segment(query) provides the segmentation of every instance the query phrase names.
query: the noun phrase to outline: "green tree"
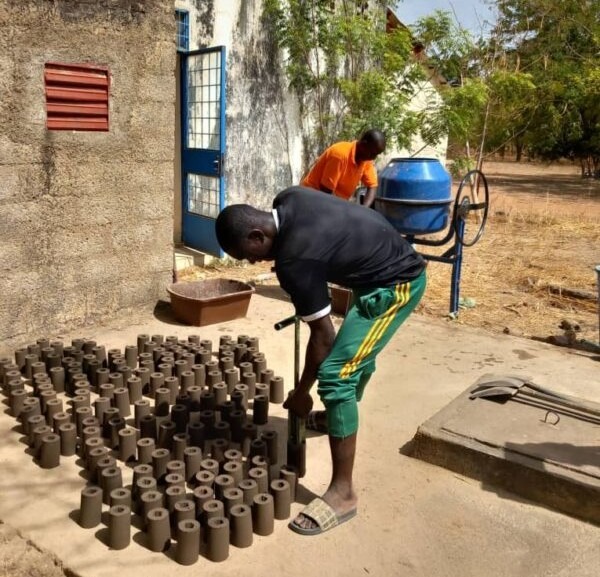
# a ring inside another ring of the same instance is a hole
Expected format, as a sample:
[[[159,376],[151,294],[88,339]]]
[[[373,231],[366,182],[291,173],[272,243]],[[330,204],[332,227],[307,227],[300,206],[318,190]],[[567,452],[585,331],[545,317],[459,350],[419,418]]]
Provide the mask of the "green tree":
[[[427,76],[425,69],[414,57],[414,40],[410,31],[402,25],[386,32],[386,2],[382,0],[264,0],[263,21],[281,49],[287,77],[300,102],[309,158],[340,138],[354,139],[364,128],[375,127],[385,130],[389,143],[400,148],[408,148],[413,137],[419,133],[428,144],[436,144],[440,134],[422,123],[422,114],[409,107],[417,91],[426,90]]]

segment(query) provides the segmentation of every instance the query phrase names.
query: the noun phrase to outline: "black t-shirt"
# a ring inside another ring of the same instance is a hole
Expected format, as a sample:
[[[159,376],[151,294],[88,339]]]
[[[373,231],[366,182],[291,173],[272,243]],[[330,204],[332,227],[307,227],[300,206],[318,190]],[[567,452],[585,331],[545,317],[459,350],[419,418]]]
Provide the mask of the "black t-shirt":
[[[375,288],[409,281],[417,277],[425,267],[424,260],[384,217],[375,211],[322,192],[297,186],[288,188],[277,195],[272,205],[277,214],[278,230],[274,245],[275,270],[281,286],[290,296],[298,314],[306,320],[316,319],[328,313],[330,309],[327,281],[350,288]]]

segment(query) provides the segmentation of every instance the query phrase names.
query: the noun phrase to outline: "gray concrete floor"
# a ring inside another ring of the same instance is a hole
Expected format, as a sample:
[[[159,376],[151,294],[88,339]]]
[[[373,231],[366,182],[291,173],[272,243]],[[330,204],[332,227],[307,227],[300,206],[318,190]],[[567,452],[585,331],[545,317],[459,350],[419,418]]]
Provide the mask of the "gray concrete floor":
[[[139,544],[135,529],[131,546],[121,551],[108,550],[98,529],[84,530],[73,521],[79,503],[79,493],[85,482],[73,458],[65,459],[58,469],[47,471],[38,468],[24,451],[12,417],[0,411],[0,466],[0,520],[12,525],[42,548],[57,556],[67,568],[82,577],[199,575],[206,571],[215,577],[230,575],[258,576],[279,575],[470,577],[597,577],[600,565],[599,528],[568,517],[451,472],[404,456],[400,451],[420,425],[486,372],[523,374],[548,387],[599,402],[599,364],[596,360],[536,342],[469,329],[453,324],[413,316],[378,358],[378,368],[362,403],[355,481],[359,497],[359,515],[354,520],[320,537],[301,537],[288,530],[284,521],[278,521],[273,536],[256,538],[251,549],[231,549],[230,559],[218,565],[201,558],[194,566],[181,567],[166,555],[151,553]],[[121,319],[119,324],[66,335],[92,337],[109,348],[133,343],[140,332],[186,335],[194,333],[216,340],[222,333],[259,335],[270,366],[292,386],[293,329],[278,333],[271,329],[274,322],[292,313],[290,303],[254,294],[247,318],[198,329],[182,326],[163,318]],[[325,490],[330,476],[329,454],[326,436],[308,439],[307,476],[302,480],[304,500]],[[272,413],[284,417],[284,410],[278,406]]]

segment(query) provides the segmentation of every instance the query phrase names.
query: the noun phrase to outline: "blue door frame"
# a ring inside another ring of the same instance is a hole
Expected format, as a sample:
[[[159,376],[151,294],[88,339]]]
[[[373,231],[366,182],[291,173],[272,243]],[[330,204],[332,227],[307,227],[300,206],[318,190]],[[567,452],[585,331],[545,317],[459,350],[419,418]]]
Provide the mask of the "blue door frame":
[[[225,148],[225,46],[197,50],[182,54],[181,62],[182,190],[182,238],[186,246],[220,257],[224,256],[216,240],[215,219],[224,206],[225,198],[223,167]]]

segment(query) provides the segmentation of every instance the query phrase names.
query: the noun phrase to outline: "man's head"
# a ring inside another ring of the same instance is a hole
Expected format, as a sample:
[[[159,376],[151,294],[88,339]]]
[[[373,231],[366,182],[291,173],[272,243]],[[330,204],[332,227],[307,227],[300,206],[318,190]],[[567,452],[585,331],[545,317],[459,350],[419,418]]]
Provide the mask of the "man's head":
[[[277,232],[273,218],[270,212],[265,212],[244,204],[240,204],[227,207],[221,211],[216,221],[216,233],[218,242],[224,251],[235,259],[242,260],[246,259],[252,263],[264,260],[273,260],[273,242]]]
[[[355,158],[357,162],[360,162],[368,160],[374,160],[377,156],[385,151],[386,145],[385,135],[379,130],[375,129],[371,129],[364,132],[357,144]]]

